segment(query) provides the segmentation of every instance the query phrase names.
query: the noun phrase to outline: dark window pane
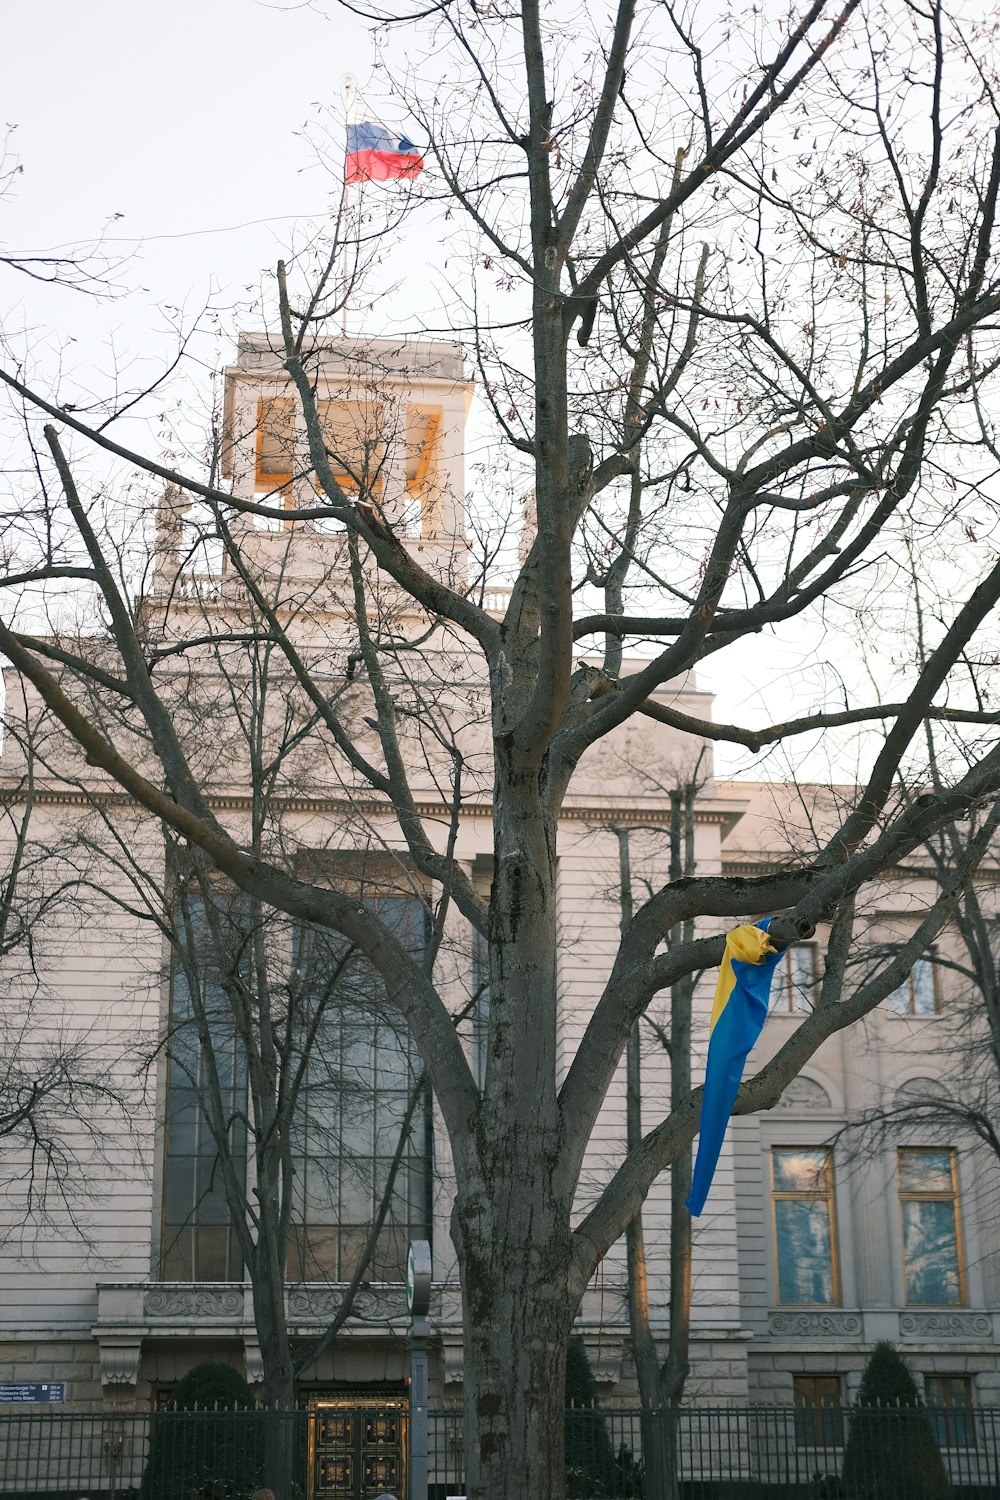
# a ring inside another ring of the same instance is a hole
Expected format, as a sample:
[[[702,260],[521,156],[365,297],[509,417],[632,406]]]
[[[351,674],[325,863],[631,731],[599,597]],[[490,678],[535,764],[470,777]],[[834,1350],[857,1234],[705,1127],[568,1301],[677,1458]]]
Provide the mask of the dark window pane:
[[[341,1225],[339,1232],[340,1256],[340,1266],[339,1275],[341,1280],[348,1280],[353,1276],[366,1244],[371,1225],[367,1224],[357,1226]],[[371,1268],[373,1279],[380,1279],[377,1267],[373,1264]]]
[[[975,1447],[976,1439],[974,1413],[970,1410],[972,1402],[971,1382],[967,1376],[927,1376],[925,1380],[925,1398],[930,1409],[930,1418],[939,1447]]]
[[[341,1131],[341,1148],[344,1153],[353,1156],[370,1155],[374,1148],[374,1133],[376,1101],[374,1095],[359,1096],[355,1094],[345,1097],[343,1104],[343,1117]],[[315,1144],[310,1136],[310,1149],[315,1149]]]
[[[188,1281],[194,1279],[193,1242],[190,1226],[186,1224],[165,1224],[162,1231],[161,1273],[164,1280]]]
[[[195,1166],[196,1158],[188,1156],[173,1156],[167,1160],[164,1176],[163,1209],[165,1222],[176,1225],[186,1222],[192,1213],[195,1194]]]
[[[844,1443],[841,1376],[833,1375],[802,1375],[793,1377],[794,1402],[798,1409],[795,1419],[796,1445],[801,1446],[839,1447]]]
[[[239,980],[248,963],[245,922],[240,901],[221,897],[208,908],[202,899],[188,898],[179,904],[176,918],[181,941],[172,958],[171,1015],[164,1151],[161,1274],[166,1279],[230,1279],[239,1272],[218,1159],[219,1146],[213,1138],[201,1101],[215,1078],[219,1092],[219,1102],[228,1120],[244,1112],[245,1068],[224,983]],[[244,1176],[246,1155],[245,1123],[242,1118],[233,1121],[226,1146],[238,1176]],[[202,1051],[194,1018],[199,1009],[208,1032],[214,1069]]]
[[[232,1279],[233,1272],[230,1260],[230,1232],[228,1227],[211,1227],[199,1226],[194,1230],[195,1244],[195,1279],[200,1281],[223,1280]]]
[[[386,1003],[381,981],[368,963],[355,954],[345,966],[343,952],[308,933],[299,940],[297,977],[305,1012],[316,1008],[310,995],[322,995],[325,1013],[320,1046],[310,1060],[308,1081],[301,1094],[294,1134],[296,1169],[303,1185],[297,1196],[297,1212],[306,1221],[289,1272],[307,1250],[312,1223],[321,1215],[328,1225],[337,1224],[337,1253],[328,1248],[318,1258],[332,1266],[327,1274],[342,1281],[353,1275],[381,1201],[419,1067],[410,1037]],[[418,1112],[400,1164],[388,1221],[371,1272],[372,1277],[402,1278],[412,1216],[421,1234],[427,1234],[426,1193],[416,1205],[408,1198],[410,1164],[430,1153],[430,1139],[423,1116]],[[373,880],[362,894],[413,953],[419,952],[425,940],[427,914],[423,903],[411,897],[385,894]]]

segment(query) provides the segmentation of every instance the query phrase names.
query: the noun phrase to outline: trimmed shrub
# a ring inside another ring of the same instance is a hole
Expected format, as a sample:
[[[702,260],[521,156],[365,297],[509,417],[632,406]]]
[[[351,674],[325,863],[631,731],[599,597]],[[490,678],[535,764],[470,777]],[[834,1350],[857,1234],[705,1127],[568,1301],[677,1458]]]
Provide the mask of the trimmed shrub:
[[[604,1496],[636,1496],[641,1494],[639,1471],[626,1447],[616,1455],[604,1418],[598,1407],[597,1387],[582,1338],[574,1337],[568,1342],[566,1376],[565,1457],[566,1493],[570,1500],[595,1500]]]
[[[193,1367],[178,1384],[172,1396],[171,1406],[181,1411],[252,1410],[256,1404],[248,1383],[236,1369],[222,1362],[205,1362]]]
[[[153,1415],[150,1434],[150,1451],[142,1485],[142,1500],[243,1500],[260,1484],[261,1456],[260,1422],[254,1411],[254,1398],[246,1381],[235,1369],[223,1363],[209,1362],[194,1367],[178,1385],[173,1395],[172,1409]]]
[[[953,1492],[926,1412],[921,1408],[918,1389],[906,1362],[889,1341],[877,1343],[866,1366],[857,1401],[857,1408],[852,1414],[842,1470],[843,1494],[853,1500],[947,1500]]]

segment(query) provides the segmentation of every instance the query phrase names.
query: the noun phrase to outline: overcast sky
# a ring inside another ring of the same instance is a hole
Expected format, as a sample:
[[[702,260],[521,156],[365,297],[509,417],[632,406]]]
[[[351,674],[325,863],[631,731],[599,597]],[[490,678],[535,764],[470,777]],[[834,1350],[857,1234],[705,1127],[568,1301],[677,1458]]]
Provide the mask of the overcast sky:
[[[127,279],[146,282],[160,300],[176,302],[206,295],[212,282],[235,293],[256,282],[261,266],[271,265],[295,217],[323,214],[329,202],[329,183],[314,166],[314,152],[302,135],[320,104],[337,103],[345,70],[367,75],[373,55],[364,29],[342,10],[332,20],[310,9],[240,0],[173,0],[169,7],[116,0],[50,0],[46,4],[10,6],[5,13],[4,119],[18,126],[12,141],[24,170],[15,194],[3,207],[3,239],[16,248],[40,250],[92,238],[106,227],[116,250],[140,253]]]

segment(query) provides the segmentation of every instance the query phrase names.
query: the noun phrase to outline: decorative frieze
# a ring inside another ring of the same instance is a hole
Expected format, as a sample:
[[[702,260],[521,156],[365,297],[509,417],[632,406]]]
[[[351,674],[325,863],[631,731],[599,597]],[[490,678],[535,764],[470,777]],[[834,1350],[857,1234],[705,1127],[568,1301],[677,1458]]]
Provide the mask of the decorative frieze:
[[[241,1320],[244,1312],[244,1298],[242,1289],[185,1287],[178,1286],[167,1288],[160,1287],[149,1291],[144,1296],[144,1312],[148,1318],[167,1320],[194,1319],[224,1319],[228,1321]]]
[[[903,1312],[899,1319],[900,1338],[933,1342],[941,1340],[957,1340],[979,1342],[993,1339],[993,1320],[991,1314],[983,1313],[954,1311],[928,1312]]]
[[[345,1292],[343,1288],[300,1284],[287,1290],[287,1305],[289,1321],[300,1324],[329,1322],[340,1310]],[[350,1315],[353,1320],[364,1322],[384,1322],[407,1317],[402,1288],[390,1287],[369,1288],[355,1292]]]
[[[792,1339],[803,1339],[824,1338],[849,1340],[861,1338],[863,1334],[863,1319],[859,1313],[835,1311],[813,1312],[772,1312],[769,1317],[769,1331],[773,1336]]]

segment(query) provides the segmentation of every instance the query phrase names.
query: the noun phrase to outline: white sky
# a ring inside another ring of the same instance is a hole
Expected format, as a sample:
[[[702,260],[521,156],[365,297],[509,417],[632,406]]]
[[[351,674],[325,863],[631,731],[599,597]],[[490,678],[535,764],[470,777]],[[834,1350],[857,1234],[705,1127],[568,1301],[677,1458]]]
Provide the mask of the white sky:
[[[372,58],[369,38],[345,11],[324,18],[313,10],[241,0],[175,0],[168,7],[117,0],[50,0],[45,5],[9,7],[5,16],[4,118],[18,126],[13,143],[24,169],[16,195],[2,208],[3,238],[11,247],[43,249],[96,235],[117,214],[108,231],[123,252],[145,241],[129,281],[144,280],[158,300],[179,303],[206,296],[213,274],[221,289],[242,293],[276,257],[293,216],[322,214],[329,200],[329,183],[313,167],[313,152],[300,133],[315,112],[312,105],[338,99],[344,70],[367,74]]]
[[[9,6],[4,17],[4,119],[17,126],[10,143],[24,169],[0,209],[0,242],[19,253],[41,253],[90,241],[106,231],[110,251],[133,257],[121,272],[128,294],[105,303],[7,275],[2,286],[5,326],[24,339],[47,375],[59,365],[96,391],[115,364],[134,362],[136,379],[172,349],[177,307],[191,317],[210,299],[221,314],[217,335],[198,346],[207,371],[226,361],[236,327],[260,325],[244,308],[290,242],[329,213],[335,182],[318,167],[308,132],[320,106],[338,106],[344,71],[356,73],[363,87],[375,58],[362,23],[332,5],[328,17],[304,6],[259,4],[251,0],[176,0],[168,7],[123,0],[50,0],[46,4]],[[717,718],[759,723],[810,707],[818,697],[817,646],[794,632],[783,646],[758,637],[700,675],[719,695]],[[412,314],[418,288],[428,317],[441,279],[441,249],[426,236],[399,247],[409,282],[399,315]],[[788,765],[773,757],[760,764],[719,747],[718,770],[784,777]],[[834,766],[812,757],[811,776],[852,775],[849,760]]]

